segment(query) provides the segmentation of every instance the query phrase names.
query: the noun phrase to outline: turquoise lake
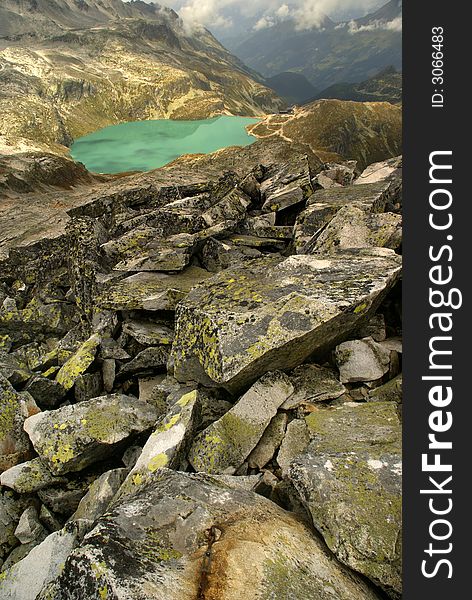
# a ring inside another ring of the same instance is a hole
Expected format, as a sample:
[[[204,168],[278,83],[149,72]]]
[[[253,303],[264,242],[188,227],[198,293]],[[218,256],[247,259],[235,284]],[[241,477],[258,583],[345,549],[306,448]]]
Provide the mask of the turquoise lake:
[[[157,120],[131,122],[107,127],[76,140],[71,147],[70,154],[73,159],[84,164],[90,171],[110,174],[128,171],[146,171],[160,167],[184,154],[197,153],[209,153],[230,146],[246,146],[257,140],[246,132],[246,126],[260,121],[255,118],[228,116],[218,116],[210,119],[191,121]]]

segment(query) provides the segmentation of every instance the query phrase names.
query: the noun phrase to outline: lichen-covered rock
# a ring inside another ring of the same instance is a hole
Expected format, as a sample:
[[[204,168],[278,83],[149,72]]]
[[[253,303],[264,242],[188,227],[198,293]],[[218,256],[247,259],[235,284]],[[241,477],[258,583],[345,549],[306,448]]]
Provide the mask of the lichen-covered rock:
[[[26,393],[18,393],[4,377],[0,373],[0,472],[8,469],[13,466],[26,460],[31,456],[31,449],[28,437],[23,430],[23,425],[26,418],[30,415],[39,410],[34,403]]]
[[[400,247],[402,240],[402,217],[394,213],[370,213],[357,206],[344,206],[336,214],[322,231],[314,235],[305,248],[305,252],[310,253],[327,254],[351,248],[384,247],[391,248],[395,250]]]
[[[360,572],[382,587],[394,598],[400,597],[402,586],[401,565],[401,430],[394,402],[379,402],[374,403],[347,403],[339,407],[312,412],[305,420],[313,440],[304,454],[295,460],[289,471],[289,477],[311,515],[315,526],[323,536],[327,544],[339,560]]]
[[[36,600],[43,589],[59,575],[68,556],[81,539],[80,524],[69,524],[62,530],[52,533],[41,543],[32,549],[29,554],[4,573],[0,581],[0,594],[3,600]]]
[[[45,411],[27,419],[24,424],[24,429],[28,434],[36,451],[54,475],[61,474],[73,471],[78,471],[112,453],[118,444],[131,436],[151,428],[157,419],[156,409],[149,404],[127,396],[115,394],[96,398],[52,411]]]
[[[97,334],[93,334],[92,336],[80,345],[78,349],[67,361],[60,369],[56,376],[56,381],[66,390],[71,389],[79,376],[83,374],[93,362],[100,343],[100,336]]]
[[[347,391],[344,386],[339,380],[336,373],[331,369],[314,364],[306,364],[298,367],[291,374],[290,379],[294,387],[294,392],[281,407],[285,410],[296,408],[304,404],[310,404],[314,402],[321,402],[337,398]]]
[[[32,493],[52,485],[56,485],[68,482],[65,478],[53,475],[41,458],[38,457],[28,461],[17,465],[3,472],[0,477],[0,482],[2,486],[8,487],[19,493],[24,494]]]
[[[402,374],[400,374],[383,385],[374,389],[369,392],[368,401],[377,402],[381,401],[383,402],[388,401],[395,402],[398,404],[402,404]]]
[[[114,268],[115,270],[129,272],[152,271],[175,272],[183,270],[189,264],[198,241],[195,235],[185,233],[181,233],[163,240],[155,239],[150,241],[142,247],[138,246],[132,256],[126,260],[119,262]]]
[[[341,383],[363,382],[379,380],[387,373],[390,367],[390,350],[386,348],[380,343],[376,342],[371,338],[367,338],[360,340],[353,340],[344,342],[338,346],[335,351],[335,355],[336,363],[339,369]]]
[[[332,559],[318,539],[305,524],[267,499],[240,488],[236,489],[203,474],[194,475],[163,469],[153,479],[109,510],[75,550],[70,554],[58,579],[37,600],[82,600],[86,598],[113,598],[117,600],[149,600],[157,598],[180,600],[199,597],[226,600],[240,599],[287,598],[329,600],[340,597],[344,600],[379,600],[379,595],[359,577]]]
[[[267,374],[257,381],[239,400],[233,408],[199,434],[192,445],[188,457],[189,461],[196,471],[219,474],[234,474],[256,446],[279,408],[283,403],[293,392],[293,387],[288,378],[283,373],[276,372]]]
[[[230,389],[244,387],[269,370],[295,368],[314,353],[322,354],[342,340],[372,314],[399,276],[401,259],[388,249],[371,249],[345,255],[326,258],[310,256],[292,256],[284,260],[271,257],[250,261],[243,267],[228,269],[195,288],[178,306],[176,332],[172,352],[175,377],[182,381],[192,379],[205,385],[226,387]]]
[[[62,334],[73,328],[77,321],[73,305],[64,302],[46,303],[42,302],[39,297],[35,297],[22,309],[18,308],[16,303],[12,298],[10,302],[4,301],[0,307],[0,334],[7,330],[15,341],[34,342],[38,336],[49,334]]]
[[[396,186],[388,182],[381,182],[355,186],[337,187],[315,191],[309,199],[307,208],[298,215],[294,230],[295,247],[298,254],[304,254],[306,247],[310,240],[328,224],[343,207],[353,207],[374,213],[382,213],[398,201],[399,192]]]
[[[118,494],[118,496],[135,491],[136,487],[153,478],[158,470],[164,467],[168,468],[179,469],[195,433],[196,428],[199,424],[200,402],[199,393],[196,389],[182,395],[167,414],[160,419],[155,430],[148,439],[136,463],[130,472]]]
[[[192,266],[179,273],[170,275],[166,273],[152,272],[141,272],[124,279],[118,282],[114,281],[108,282],[97,301],[100,307],[114,310],[147,310],[151,311],[166,310],[174,310],[178,302],[183,299],[194,286],[208,278],[211,274],[202,268]]]

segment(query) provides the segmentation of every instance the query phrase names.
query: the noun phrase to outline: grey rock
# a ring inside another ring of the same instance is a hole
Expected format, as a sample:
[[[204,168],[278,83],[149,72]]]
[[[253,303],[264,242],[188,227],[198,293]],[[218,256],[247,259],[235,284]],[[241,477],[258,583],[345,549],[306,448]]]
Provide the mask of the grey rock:
[[[363,580],[334,561],[317,538],[304,523],[263,497],[240,488],[236,489],[205,475],[193,475],[162,469],[158,476],[124,499],[98,521],[97,525],[67,558],[62,572],[56,581],[40,599],[61,600],[67,598],[98,598],[106,592],[118,600],[145,600],[153,598],[196,598],[200,592],[203,576],[205,596],[217,598],[306,598],[356,600],[374,600],[380,598]],[[251,577],[240,575],[250,573]]]
[[[169,356],[170,349],[166,346],[158,346],[146,348],[130,361],[124,364],[118,373],[118,378],[121,379],[138,374],[148,373],[152,373],[156,371],[161,371],[165,370]]]
[[[37,540],[42,537],[47,535],[43,526],[39,520],[36,508],[30,505],[21,515],[18,524],[15,530],[14,534],[22,544],[28,544]]]
[[[19,541],[14,534],[16,528],[18,524],[22,512],[31,504],[31,500],[25,497],[16,498],[12,491],[0,491],[0,564],[19,543]]]
[[[294,392],[281,407],[285,410],[296,408],[303,404],[310,404],[314,402],[321,402],[337,398],[347,391],[343,384],[341,384],[337,375],[333,370],[314,364],[306,364],[298,367],[293,371],[290,377],[292,383],[294,387]]]
[[[226,240],[221,240],[210,239],[205,245],[201,253],[201,261],[203,266],[210,272],[215,273],[235,265],[243,263],[248,259],[260,257],[262,253],[256,249],[237,245]]]
[[[156,410],[149,404],[124,395],[108,395],[51,411],[45,411],[27,419],[24,426],[36,451],[46,464],[52,473],[56,475],[79,470],[111,454],[119,443],[133,435],[144,431],[152,427],[157,418]]]
[[[312,516],[315,527],[320,531],[329,547],[340,561],[366,576],[379,585],[393,598],[400,598],[402,585],[401,562],[401,429],[396,411],[396,403],[388,402],[345,404],[334,409],[326,409],[311,413],[305,420],[308,426],[312,440],[307,451],[291,465],[288,477],[298,491],[302,500]]]
[[[241,190],[236,188],[231,191],[212,207],[208,209],[202,214],[202,218],[208,227],[213,226],[220,222],[228,220],[237,221],[241,220],[245,217],[247,208],[248,208],[251,202],[250,197]]]
[[[102,367],[102,374],[103,384],[105,392],[110,393],[112,392],[114,385],[116,373],[116,363],[115,359],[109,358],[103,360]]]
[[[393,178],[401,178],[402,160],[402,156],[371,164],[363,171],[354,183],[355,185],[380,182]]]
[[[247,460],[249,468],[255,468],[261,470],[272,458],[283,440],[287,424],[287,415],[283,413],[279,413],[274,416],[257,445],[252,451],[248,457]]]
[[[41,375],[36,375],[31,379],[29,380],[25,388],[42,408],[49,409],[55,408],[59,405],[66,395],[66,391],[60,383],[52,379],[50,379]]]
[[[76,402],[83,402],[99,396],[103,391],[103,378],[101,372],[98,371],[94,373],[85,373],[81,375],[76,379],[74,387],[74,395]]]
[[[50,511],[46,505],[42,504],[40,510],[39,515],[39,519],[44,526],[51,532],[57,531],[63,528],[61,522],[52,511]]]
[[[36,600],[45,586],[57,578],[68,556],[80,540],[77,525],[71,525],[62,530],[51,534],[41,543],[31,550],[28,555],[17,563],[7,571],[1,585],[2,600]]]
[[[288,378],[283,373],[275,372],[266,374],[251,387],[228,412],[197,436],[189,452],[188,459],[196,471],[219,474],[234,474],[256,446],[278,409],[293,391],[293,387]]]
[[[370,391],[368,395],[368,401],[377,402],[387,402],[385,401],[395,402],[398,404],[402,404],[402,373],[393,379],[382,385]]]
[[[74,521],[80,519],[86,519],[92,522],[97,521],[106,511],[111,501],[118,491],[128,473],[127,469],[122,468],[108,471],[104,473],[93,482],[85,496],[81,500],[74,514],[69,520]]]
[[[284,476],[288,473],[289,468],[293,461],[305,451],[309,444],[310,440],[310,433],[307,425],[304,419],[294,419],[288,424],[285,436],[278,451],[276,460],[281,469]]]
[[[386,338],[386,328],[384,315],[379,313],[373,316],[368,322],[364,324],[358,329],[356,333],[358,337],[362,338],[371,337],[377,342],[383,342]]]
[[[372,338],[363,338],[365,339],[345,342],[336,347],[335,354],[336,363],[339,369],[340,375],[341,383],[364,382],[377,380],[387,373],[390,367],[390,358],[391,352],[379,343],[375,342]]]
[[[304,201],[312,195],[313,189],[311,182],[309,165],[307,159],[301,156],[298,160],[288,162],[284,164],[273,167],[267,178],[263,182],[260,187],[262,195],[264,199],[263,210],[275,212]]]
[[[218,386],[233,390],[246,386],[271,369],[288,369],[302,364],[311,354],[322,356],[370,317],[399,276],[401,259],[389,249],[370,249],[351,254],[326,258],[310,256],[292,256],[284,260],[270,257],[252,260],[242,268],[233,268],[222,272],[194,289],[178,306],[176,332],[171,356],[175,377],[181,381],[192,379],[207,386]]]
[[[170,345],[173,341],[174,333],[173,329],[163,324],[140,320],[129,320],[124,322],[123,327],[123,332],[126,333],[132,337],[139,343],[145,346]]]

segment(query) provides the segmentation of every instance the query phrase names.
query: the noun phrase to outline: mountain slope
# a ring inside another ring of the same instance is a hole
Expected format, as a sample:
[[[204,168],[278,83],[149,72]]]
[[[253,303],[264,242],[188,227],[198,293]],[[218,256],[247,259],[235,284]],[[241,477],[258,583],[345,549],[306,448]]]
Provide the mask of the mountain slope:
[[[327,162],[349,159],[357,160],[359,168],[365,168],[368,164],[401,154],[402,142],[402,112],[400,106],[384,102],[351,102],[339,100],[318,100],[296,109],[292,115],[270,115],[250,128],[251,133],[260,139],[265,140],[282,138],[284,140],[304,145],[322,161]]]
[[[290,71],[302,74],[318,89],[324,89],[338,82],[357,82],[362,81],[374,75],[380,70],[390,65],[401,70],[401,0],[393,0],[377,11],[360,19],[337,24],[327,19],[320,29],[297,30],[293,22],[288,20],[263,30],[252,33],[236,43],[228,45],[229,49],[248,65],[266,77],[271,77],[281,72]]]
[[[396,71],[394,67],[388,67],[373,77],[365,81],[358,83],[341,83],[335,84],[324,90],[315,96],[310,100],[334,98],[344,100],[350,100],[360,102],[370,102],[375,101],[397,103],[402,101],[402,75]]]
[[[315,87],[308,81],[304,75],[292,72],[284,72],[265,79],[264,83],[282,97],[290,103],[301,103],[313,98],[316,93]]]
[[[57,144],[68,146],[73,139],[110,124],[131,120],[161,118],[204,118],[222,113],[250,115],[259,115],[276,110],[283,104],[275,93],[256,81],[249,70],[237,59],[224,49],[207,30],[188,35],[174,11],[140,1],[124,3],[120,0],[0,0],[0,130],[6,142],[20,138],[57,148]]]

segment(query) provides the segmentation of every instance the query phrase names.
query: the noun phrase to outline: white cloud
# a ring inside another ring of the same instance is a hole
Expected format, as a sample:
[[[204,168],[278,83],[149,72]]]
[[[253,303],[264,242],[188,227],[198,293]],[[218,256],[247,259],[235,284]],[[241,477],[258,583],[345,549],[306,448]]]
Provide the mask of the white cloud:
[[[257,16],[257,21],[254,29],[258,30],[270,27],[276,23],[290,18],[294,20],[299,30],[321,27],[325,16],[329,16],[340,10],[347,10],[352,9],[358,11],[359,16],[381,5],[381,0],[293,0],[289,2],[281,0],[253,0],[249,2],[245,0],[160,0],[161,3],[175,9],[179,14],[188,28],[194,28],[202,25],[209,28],[227,28],[232,26],[232,19],[228,13],[238,14],[246,16]]]
[[[358,26],[355,21],[351,21],[348,26],[350,33],[356,33],[366,31],[385,30],[389,30],[398,32],[402,31],[402,17],[397,17],[390,21],[383,21],[377,20],[372,22],[367,25]]]
[[[253,28],[256,31],[266,29],[273,26],[275,23],[274,19],[269,16],[262,16],[256,23]]]

